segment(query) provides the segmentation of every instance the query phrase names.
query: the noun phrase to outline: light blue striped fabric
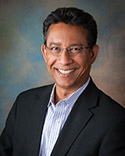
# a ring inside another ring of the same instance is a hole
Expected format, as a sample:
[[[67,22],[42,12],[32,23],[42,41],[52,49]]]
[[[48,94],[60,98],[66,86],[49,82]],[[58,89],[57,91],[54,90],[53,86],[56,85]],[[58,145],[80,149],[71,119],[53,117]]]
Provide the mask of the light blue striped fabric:
[[[48,110],[46,116],[44,125],[43,130],[42,136],[40,149],[39,156],[50,156],[54,146],[60,133],[61,129],[62,129],[69,114],[71,110],[74,105],[74,104],[82,92],[84,91],[88,84],[90,80],[90,77],[87,82],[81,87],[71,95],[65,99],[60,101],[55,105],[53,103],[54,95],[54,91],[56,84],[53,88],[50,99],[48,106]]]

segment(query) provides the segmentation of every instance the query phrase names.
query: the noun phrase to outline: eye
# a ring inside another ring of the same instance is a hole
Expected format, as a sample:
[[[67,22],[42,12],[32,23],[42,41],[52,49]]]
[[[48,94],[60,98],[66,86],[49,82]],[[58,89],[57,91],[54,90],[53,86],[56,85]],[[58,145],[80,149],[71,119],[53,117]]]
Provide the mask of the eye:
[[[76,47],[72,49],[76,51],[79,50],[81,49],[77,47]]]
[[[72,52],[80,52],[81,50],[81,48],[79,47],[71,47],[70,50]]]
[[[54,47],[56,46],[49,48],[53,51],[60,51],[60,47]]]

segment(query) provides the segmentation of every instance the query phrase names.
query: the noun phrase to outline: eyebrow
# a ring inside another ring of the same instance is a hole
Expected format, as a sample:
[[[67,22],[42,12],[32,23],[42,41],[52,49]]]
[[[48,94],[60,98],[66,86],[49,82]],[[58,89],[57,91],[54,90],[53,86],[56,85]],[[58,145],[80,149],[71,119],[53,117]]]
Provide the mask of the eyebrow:
[[[67,47],[76,46],[83,46],[83,44],[81,43],[72,43]],[[61,43],[59,42],[50,42],[49,45],[50,46],[54,45],[59,46],[61,46]]]
[[[59,42],[50,42],[49,45],[50,46],[54,45],[61,46],[61,43]]]
[[[69,47],[74,46],[83,46],[83,44],[81,43],[72,43],[72,45],[71,43]]]

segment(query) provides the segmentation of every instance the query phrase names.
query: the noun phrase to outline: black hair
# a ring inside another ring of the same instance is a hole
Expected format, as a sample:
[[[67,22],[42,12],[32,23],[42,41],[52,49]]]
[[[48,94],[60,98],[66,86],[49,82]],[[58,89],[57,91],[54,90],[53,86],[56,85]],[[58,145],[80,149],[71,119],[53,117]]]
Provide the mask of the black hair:
[[[64,23],[70,25],[74,25],[82,27],[87,30],[87,39],[89,47],[91,48],[96,44],[97,38],[97,25],[95,19],[88,13],[83,11],[83,10],[77,8],[71,7],[67,7],[69,8],[62,7],[64,8],[59,8],[49,14],[45,20],[44,19],[43,26],[44,43],[45,45],[46,43],[47,35],[49,27],[53,24],[62,23]]]

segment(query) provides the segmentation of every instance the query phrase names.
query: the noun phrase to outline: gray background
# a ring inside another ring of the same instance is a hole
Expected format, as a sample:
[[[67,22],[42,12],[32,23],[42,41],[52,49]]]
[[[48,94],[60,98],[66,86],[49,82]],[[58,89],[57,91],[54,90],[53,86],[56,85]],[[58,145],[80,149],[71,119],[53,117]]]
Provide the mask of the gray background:
[[[0,0],[0,133],[4,126],[6,118],[15,100],[17,95],[21,92],[30,88],[39,86],[51,83],[52,81],[51,77],[47,71],[46,66],[43,59],[42,54],[40,49],[43,42],[42,29],[42,22],[49,12],[59,7],[68,6],[73,6],[78,7],[92,14],[95,18],[97,22],[99,31],[98,42],[100,48],[100,52],[98,58],[96,62],[93,66],[91,73],[93,79],[97,85],[101,89],[122,105],[125,106],[125,69],[124,71],[125,63],[125,32],[124,28],[125,24],[125,0]]]

